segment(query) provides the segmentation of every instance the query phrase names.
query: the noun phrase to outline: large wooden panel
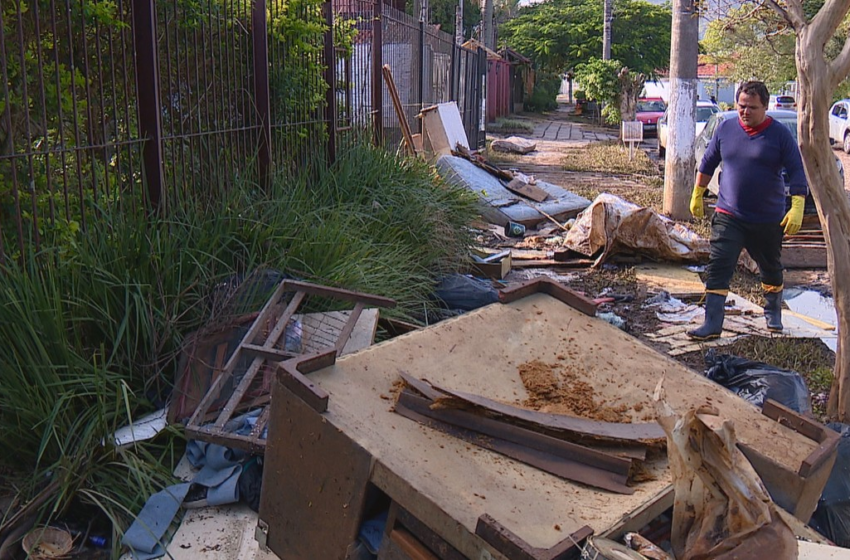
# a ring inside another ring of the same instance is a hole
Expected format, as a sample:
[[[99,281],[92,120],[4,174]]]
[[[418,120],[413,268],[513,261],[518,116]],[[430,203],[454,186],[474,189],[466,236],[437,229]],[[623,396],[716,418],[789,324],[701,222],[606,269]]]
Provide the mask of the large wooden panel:
[[[268,524],[267,546],[281,558],[288,560],[343,560],[349,545],[356,539],[371,469],[371,457],[368,453],[275,380],[273,384],[271,416],[266,450],[259,518]]]
[[[579,312],[548,295],[538,294],[507,304],[495,304],[426,329],[398,337],[339,360],[335,365],[308,375],[311,381],[330,394],[325,421],[342,431],[377,460],[372,482],[468,557],[480,543],[474,533],[478,517],[486,512],[532,547],[548,549],[587,524],[599,533],[622,526],[633,515],[655,502],[669,503],[669,475],[664,458],[648,461],[650,479],[637,485],[633,496],[621,496],[572,483],[434,431],[394,414],[391,409],[401,370],[454,390],[479,394],[514,405],[528,397],[516,367],[533,359],[569,365],[590,383],[607,406],[627,405],[634,421],[653,420],[652,394],[662,377],[669,402],[678,411],[707,403],[718,409],[722,417],[734,420],[740,441],[794,473],[817,444],[761,415],[757,408],[678,363],[658,353],[608,323]]]

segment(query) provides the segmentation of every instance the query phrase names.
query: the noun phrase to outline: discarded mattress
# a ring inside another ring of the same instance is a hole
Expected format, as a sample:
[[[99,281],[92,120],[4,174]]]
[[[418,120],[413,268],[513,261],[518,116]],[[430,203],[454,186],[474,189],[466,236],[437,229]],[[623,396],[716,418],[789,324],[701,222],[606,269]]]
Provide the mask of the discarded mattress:
[[[556,185],[539,180],[534,184],[549,194],[551,198],[539,203],[520,196],[508,190],[501,180],[467,160],[456,156],[446,155],[439,158],[436,165],[439,174],[451,184],[467,188],[479,195],[482,215],[487,221],[499,225],[512,221],[531,227],[548,218],[536,208],[557,219],[565,221],[576,216],[589,205],[590,201]]]
[[[694,232],[649,208],[637,206],[611,194],[604,193],[599,195],[587,209],[581,213],[565,238],[564,244],[567,248],[589,257],[599,255],[595,264],[600,264],[617,252],[635,252],[657,260],[677,262],[707,262],[709,254],[709,243]]]

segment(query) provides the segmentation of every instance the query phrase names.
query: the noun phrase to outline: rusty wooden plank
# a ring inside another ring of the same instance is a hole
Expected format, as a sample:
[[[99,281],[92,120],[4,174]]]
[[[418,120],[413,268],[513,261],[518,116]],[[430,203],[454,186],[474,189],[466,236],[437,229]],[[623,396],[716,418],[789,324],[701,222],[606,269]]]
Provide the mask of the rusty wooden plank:
[[[220,394],[220,391],[226,377],[232,374],[234,368],[240,357],[238,346],[231,356],[221,373],[215,378],[206,394],[199,404],[190,419],[187,425],[198,425],[200,419],[206,415],[210,406]],[[286,281],[282,281],[278,286],[273,294],[266,303],[252,325],[248,330],[239,345],[251,342],[259,331],[262,326],[266,321],[272,310],[273,306],[284,292]]]
[[[414,377],[402,370],[399,370],[399,374],[405,383],[432,401],[445,396],[445,393],[440,392],[435,389],[427,382]]]
[[[296,356],[294,353],[272,348],[250,344],[246,344],[241,347],[241,349],[250,355],[275,362],[285,361]]]
[[[580,436],[627,442],[637,442],[666,441],[666,436],[658,423],[614,423],[569,416],[545,413],[521,408],[509,405],[481,396],[459,391],[450,390],[431,383],[434,388],[468,403],[517,420],[552,430],[559,430],[573,433]]]
[[[406,529],[420,541],[430,550],[437,554],[440,560],[464,560],[467,558],[424,523],[398,504],[396,501],[391,506],[387,529],[394,529],[397,527],[402,527]],[[389,519],[392,519],[392,526],[389,525]]]
[[[427,413],[423,413],[430,418],[479,433],[548,453],[565,459],[575,461],[621,475],[623,484],[627,483],[632,464],[631,460],[613,456],[590,448],[569,442],[489,417],[458,409],[444,408],[433,408],[429,407]],[[400,398],[410,394],[407,390],[400,394]],[[433,392],[439,397],[441,393]],[[434,397],[428,397],[433,401]]]
[[[363,303],[358,301],[355,305],[352,311],[338,337],[334,348],[338,355],[341,354],[343,349],[348,341],[365,306]]]
[[[296,290],[312,295],[323,296],[356,303],[360,302],[366,305],[387,308],[393,308],[397,305],[394,299],[343,289],[317,285],[305,282],[290,280],[284,281],[288,290],[292,291]]]
[[[395,411],[405,417],[442,432],[524,463],[559,477],[622,494],[632,495],[635,491],[625,484],[625,476],[615,474],[575,460],[561,457],[517,443],[481,434],[469,429],[452,425],[433,417],[429,405],[430,401],[416,396],[404,391],[395,405]]]
[[[499,295],[501,303],[509,303],[523,298],[535,293],[545,293],[587,315],[595,316],[596,310],[596,304],[588,298],[547,277],[535,279],[501,291]]]
[[[840,437],[838,433],[821,424],[799,414],[787,407],[768,398],[765,402],[762,410],[763,414],[819,443],[818,447],[803,461],[798,471],[800,477],[807,477],[821,466],[835,454]]]

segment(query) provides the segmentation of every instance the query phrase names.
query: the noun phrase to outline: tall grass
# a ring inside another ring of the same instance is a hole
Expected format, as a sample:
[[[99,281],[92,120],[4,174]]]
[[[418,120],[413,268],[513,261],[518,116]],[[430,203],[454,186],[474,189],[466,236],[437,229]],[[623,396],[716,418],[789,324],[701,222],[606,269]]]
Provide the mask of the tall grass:
[[[216,287],[231,277],[263,269],[277,269],[318,282],[396,298],[401,315],[426,306],[437,275],[455,268],[471,242],[466,226],[474,214],[472,196],[442,183],[425,163],[402,159],[367,145],[347,146],[334,166],[291,176],[276,176],[266,190],[245,182],[229,185],[210,185],[209,192],[186,196],[164,216],[153,217],[105,208],[100,219],[69,242],[66,235],[24,267],[11,262],[0,273],[0,384],[0,467],[10,473],[24,502],[51,483],[51,498],[40,510],[46,516],[61,514],[75,497],[103,509],[120,532],[152,491],[165,485],[181,448],[176,430],[154,440],[119,450],[110,444],[108,434],[164,403],[183,337],[214,319]]]

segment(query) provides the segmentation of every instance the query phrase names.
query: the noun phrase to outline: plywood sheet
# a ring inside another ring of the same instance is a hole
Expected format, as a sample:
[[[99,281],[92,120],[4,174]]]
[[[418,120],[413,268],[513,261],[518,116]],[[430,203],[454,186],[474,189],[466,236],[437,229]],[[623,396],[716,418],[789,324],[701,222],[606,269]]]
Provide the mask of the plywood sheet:
[[[634,421],[652,419],[651,395],[662,376],[671,405],[680,410],[710,402],[726,417],[735,420],[740,440],[795,471],[815,446],[810,441],[762,416],[755,407],[603,321],[583,314],[547,295],[537,294],[509,304],[495,304],[417,332],[398,337],[339,360],[335,365],[310,375],[311,380],[331,395],[325,418],[372,454],[388,474],[384,479],[402,480],[426,501],[473,533],[478,516],[486,512],[534,547],[549,548],[586,523],[601,533],[646,504],[665,495],[670,482],[665,460],[649,464],[654,480],[639,484],[633,496],[620,496],[571,483],[424,427],[391,412],[400,369],[452,389],[476,393],[515,405],[528,397],[516,367],[535,358],[554,363],[568,363],[588,380],[609,406],[628,405]],[[418,515],[415,499],[401,505]]]

